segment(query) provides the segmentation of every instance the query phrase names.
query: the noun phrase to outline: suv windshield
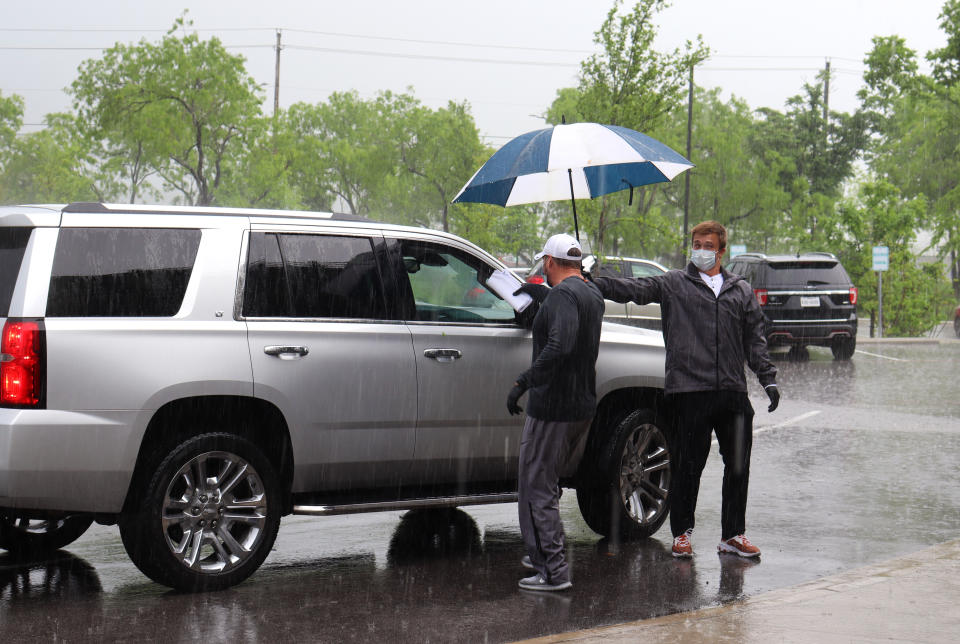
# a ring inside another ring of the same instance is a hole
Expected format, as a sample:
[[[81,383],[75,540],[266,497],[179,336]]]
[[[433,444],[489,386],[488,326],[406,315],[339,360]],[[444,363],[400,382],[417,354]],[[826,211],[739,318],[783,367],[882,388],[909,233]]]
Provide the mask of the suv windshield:
[[[19,273],[26,246],[32,229],[24,227],[5,227],[0,229],[0,316],[5,317],[9,314],[9,307],[13,292]]]
[[[775,288],[783,286],[812,285],[850,285],[850,280],[840,263],[833,261],[818,262],[802,261],[793,262],[772,262],[767,265],[769,269],[766,281],[767,288]]]

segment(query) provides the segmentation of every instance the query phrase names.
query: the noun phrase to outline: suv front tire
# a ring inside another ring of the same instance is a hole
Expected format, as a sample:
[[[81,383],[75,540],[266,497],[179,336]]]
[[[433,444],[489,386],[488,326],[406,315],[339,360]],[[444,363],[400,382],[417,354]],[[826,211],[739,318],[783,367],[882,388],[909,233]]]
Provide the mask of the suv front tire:
[[[577,492],[578,504],[585,521],[594,532],[609,537],[614,535],[628,539],[645,538],[655,533],[663,524],[669,513],[668,491],[670,487],[671,470],[670,453],[666,437],[654,412],[650,410],[642,409],[628,414],[614,417],[594,428],[600,439],[588,447],[586,458],[587,467],[582,469]]]
[[[209,433],[190,438],[174,449],[163,459],[142,493],[138,510],[123,517],[120,522],[121,537],[128,554],[140,570],[153,580],[183,591],[219,590],[239,583],[256,571],[268,554],[276,538],[282,510],[279,480],[274,467],[257,446],[243,438],[228,433]]]

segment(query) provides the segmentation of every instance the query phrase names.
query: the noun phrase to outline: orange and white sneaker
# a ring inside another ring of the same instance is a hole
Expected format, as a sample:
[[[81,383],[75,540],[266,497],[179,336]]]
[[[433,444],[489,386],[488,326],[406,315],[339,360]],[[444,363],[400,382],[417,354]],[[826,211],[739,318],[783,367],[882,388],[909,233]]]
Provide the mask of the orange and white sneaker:
[[[689,529],[677,537],[675,537],[672,548],[672,553],[673,557],[682,558],[691,558],[693,555],[693,550],[689,539],[693,531],[692,529]]]
[[[742,557],[756,557],[760,555],[760,550],[755,546],[742,534],[741,534],[726,540],[721,540],[718,546],[718,552],[724,553],[731,553],[736,554]]]

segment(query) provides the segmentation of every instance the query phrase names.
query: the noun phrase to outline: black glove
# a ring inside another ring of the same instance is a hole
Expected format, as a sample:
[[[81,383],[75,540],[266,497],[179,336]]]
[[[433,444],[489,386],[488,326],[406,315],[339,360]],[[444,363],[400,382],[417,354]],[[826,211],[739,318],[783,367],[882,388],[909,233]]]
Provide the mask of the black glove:
[[[517,415],[523,412],[523,408],[518,405],[518,399],[522,396],[526,389],[518,383],[515,383],[508,395],[507,400],[507,409],[511,415]]]
[[[523,293],[529,295],[536,303],[542,303],[549,293],[550,289],[546,286],[542,284],[524,283],[513,293],[514,297]]]
[[[768,412],[772,412],[776,410],[778,406],[780,399],[780,394],[778,388],[776,384],[772,384],[765,387],[765,391],[769,398],[771,403],[768,407]]]

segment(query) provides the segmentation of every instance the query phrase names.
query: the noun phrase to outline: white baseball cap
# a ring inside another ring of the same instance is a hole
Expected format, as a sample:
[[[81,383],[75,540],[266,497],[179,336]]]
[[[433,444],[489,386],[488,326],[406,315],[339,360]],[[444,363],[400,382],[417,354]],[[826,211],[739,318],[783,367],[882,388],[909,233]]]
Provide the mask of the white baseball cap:
[[[554,235],[548,239],[544,245],[543,250],[534,256],[534,260],[539,260],[546,255],[559,259],[574,261],[580,262],[583,259],[581,245],[572,235],[562,233]],[[578,251],[574,256],[569,252],[575,249]]]

